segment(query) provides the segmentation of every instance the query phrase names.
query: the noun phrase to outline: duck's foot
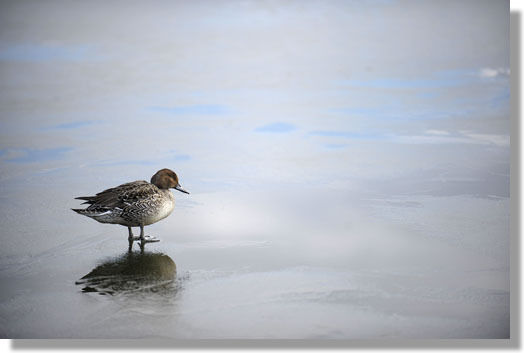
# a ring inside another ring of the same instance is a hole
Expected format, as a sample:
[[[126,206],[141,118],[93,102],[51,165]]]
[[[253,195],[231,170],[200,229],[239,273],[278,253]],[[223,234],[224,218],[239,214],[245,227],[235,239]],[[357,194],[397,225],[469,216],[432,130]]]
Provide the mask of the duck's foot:
[[[139,237],[140,243],[141,246],[147,243],[151,243],[158,242],[161,240],[153,236],[149,236],[147,235],[142,238]]]

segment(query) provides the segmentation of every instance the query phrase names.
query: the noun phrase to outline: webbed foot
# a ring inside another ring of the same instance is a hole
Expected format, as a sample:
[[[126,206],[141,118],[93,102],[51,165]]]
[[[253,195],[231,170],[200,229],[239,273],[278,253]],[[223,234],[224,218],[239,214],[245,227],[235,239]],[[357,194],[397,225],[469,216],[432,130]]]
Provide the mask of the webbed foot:
[[[146,235],[146,236],[142,237],[144,238],[139,237],[140,243],[141,246],[147,243],[152,243],[161,241],[160,240],[160,239],[153,236]]]

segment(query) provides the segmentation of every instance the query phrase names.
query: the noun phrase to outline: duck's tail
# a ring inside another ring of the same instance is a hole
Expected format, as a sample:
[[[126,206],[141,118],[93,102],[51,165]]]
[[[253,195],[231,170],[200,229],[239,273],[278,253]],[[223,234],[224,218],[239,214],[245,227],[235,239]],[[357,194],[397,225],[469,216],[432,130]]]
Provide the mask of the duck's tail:
[[[95,196],[80,196],[82,197],[76,197],[75,199],[79,200],[83,200],[86,201],[81,204],[92,204],[94,202]]]

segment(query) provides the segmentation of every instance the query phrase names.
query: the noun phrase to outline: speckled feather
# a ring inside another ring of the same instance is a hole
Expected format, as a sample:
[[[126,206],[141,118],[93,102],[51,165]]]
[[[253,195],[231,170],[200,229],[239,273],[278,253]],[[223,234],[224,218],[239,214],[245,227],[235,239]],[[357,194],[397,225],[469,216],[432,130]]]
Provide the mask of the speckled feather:
[[[141,181],[129,182],[116,187],[105,190],[96,194],[96,196],[77,197],[76,199],[85,200],[87,201],[82,204],[91,204],[86,210],[95,211],[100,208],[104,209],[117,207],[122,208],[127,204],[135,202],[143,198],[147,198],[154,194],[158,193],[158,188],[154,185],[142,180]]]

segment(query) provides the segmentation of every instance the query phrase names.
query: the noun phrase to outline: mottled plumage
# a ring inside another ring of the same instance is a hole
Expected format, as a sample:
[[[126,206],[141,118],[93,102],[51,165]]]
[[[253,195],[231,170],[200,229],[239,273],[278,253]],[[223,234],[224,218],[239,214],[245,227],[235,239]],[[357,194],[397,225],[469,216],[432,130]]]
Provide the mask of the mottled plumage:
[[[129,237],[130,241],[135,239],[132,234],[131,227],[140,227],[141,231],[140,240],[144,241],[143,227],[159,221],[170,215],[174,208],[175,203],[173,193],[168,189],[172,188],[185,193],[189,193],[180,187],[177,175],[172,171],[168,169],[162,169],[155,174],[151,179],[151,183],[142,180],[123,184],[113,188],[108,189],[98,193],[94,196],[84,196],[75,198],[86,201],[82,204],[90,204],[86,209],[72,209],[78,213],[84,215],[102,223],[120,224],[129,228]]]

